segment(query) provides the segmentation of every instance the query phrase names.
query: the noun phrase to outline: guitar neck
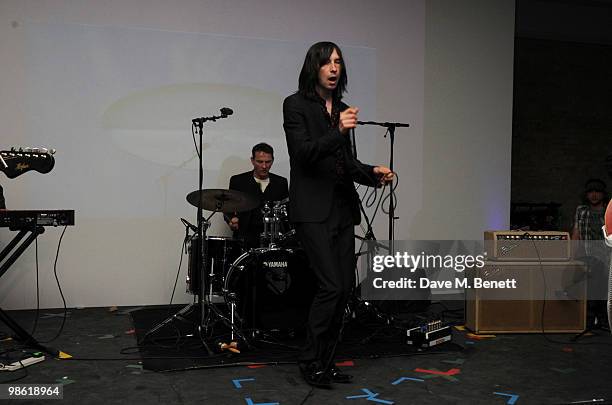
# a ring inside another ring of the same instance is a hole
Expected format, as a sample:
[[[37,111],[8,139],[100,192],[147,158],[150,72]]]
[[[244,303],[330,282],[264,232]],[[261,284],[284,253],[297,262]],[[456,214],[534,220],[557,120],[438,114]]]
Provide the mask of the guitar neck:
[[[0,151],[0,169],[7,177],[12,179],[32,170],[41,173],[48,173],[53,169],[55,162],[53,155],[45,149],[41,150],[35,149],[31,150],[13,149],[9,151]]]

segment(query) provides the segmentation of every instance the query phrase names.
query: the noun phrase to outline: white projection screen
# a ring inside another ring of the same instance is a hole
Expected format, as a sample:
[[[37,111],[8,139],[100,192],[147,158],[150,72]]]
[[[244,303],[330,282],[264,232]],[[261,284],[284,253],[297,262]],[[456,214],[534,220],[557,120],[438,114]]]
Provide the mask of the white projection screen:
[[[183,233],[180,217],[196,224],[196,208],[186,202],[185,195],[198,188],[198,160],[191,123],[194,117],[218,115],[220,107],[231,107],[235,113],[228,118],[204,124],[203,146],[204,188],[227,188],[230,176],[251,169],[249,158],[252,146],[265,141],[275,148],[274,173],[289,177],[289,165],[282,123],[282,99],[297,89],[297,76],[307,49],[312,43],[110,26],[31,22],[24,24],[26,77],[25,108],[28,113],[22,145],[56,148],[56,165],[50,175],[25,175],[20,178],[20,209],[75,209],[77,226],[68,229],[61,251],[60,269],[70,305],[84,306],[117,304],[162,303],[168,302],[176,275]],[[40,240],[39,259],[44,265],[42,301],[60,307],[51,267],[61,230],[50,229]],[[342,46],[352,78],[376,78],[376,50],[368,47]],[[346,100],[362,109],[361,120],[375,120],[377,80],[353,80]],[[13,307],[31,306],[34,290],[32,270],[12,272],[6,276],[11,285],[24,287],[19,293],[13,287],[3,298]],[[186,259],[180,271],[174,302],[185,302],[192,298],[185,291]],[[360,157],[375,157],[375,137],[363,137],[358,144]],[[219,214],[213,216],[209,235],[230,235],[229,230]],[[25,254],[15,267],[31,270],[35,265],[35,255]]]
[[[191,207],[185,201],[186,194],[198,188],[198,162],[191,131],[191,120],[195,117],[218,115],[220,107],[231,107],[235,113],[229,118],[205,124],[203,144],[204,188],[226,188],[230,177],[238,169],[248,169],[251,147],[259,142],[268,142],[276,149],[274,171],[288,177],[289,166],[282,124],[282,99],[297,88],[297,77],[308,43],[304,43],[142,29],[99,27],[69,24],[32,24],[27,27],[27,64],[29,80],[27,86],[27,110],[36,113],[26,124],[27,144],[42,142],[57,149],[57,166],[54,173],[66,187],[59,191],[51,182],[36,185],[25,198],[33,208],[37,208],[36,196],[42,191],[47,197],[46,205],[57,207],[75,207],[79,218],[149,218],[191,216]],[[376,77],[376,52],[369,48],[344,47],[352,77]],[[376,111],[376,81],[355,80],[350,89],[350,101],[362,109],[363,120]],[[360,139],[360,152],[367,156],[373,153],[374,138]]]
[[[65,230],[56,267],[56,252],[63,229],[49,227],[0,279],[0,307],[4,309],[55,308],[64,306],[55,279],[55,269],[68,307],[168,304],[176,281],[173,303],[189,303],[194,297],[185,292],[186,258],[181,249],[185,232],[180,217],[195,223],[196,211],[184,198],[198,186],[198,163],[190,126],[193,118],[218,114],[222,106],[234,109],[232,117],[205,124],[203,143],[204,188],[226,188],[231,175],[251,169],[249,154],[254,143],[268,142],[276,149],[273,172],[288,177],[289,165],[282,124],[282,100],[297,89],[297,77],[309,45],[326,39],[340,44],[348,65],[349,89],[344,101],[360,108],[360,120],[407,122],[411,127],[398,130],[395,145],[395,169],[398,173],[396,239],[477,239],[484,229],[501,228],[508,223],[512,103],[513,1],[396,0],[343,2],[266,0],[261,2],[209,0],[179,0],[169,3],[140,0],[100,2],[92,0],[7,0],[0,2],[0,52],[3,66],[0,76],[0,149],[15,146],[56,148],[56,166],[49,174],[27,173],[15,179],[0,178],[9,209],[75,209],[76,225]],[[359,158],[366,163],[388,164],[389,141],[381,127],[359,127],[356,135]],[[387,219],[380,209],[373,225],[378,240],[387,238]],[[213,217],[209,235],[230,235],[218,214]],[[15,233],[0,227],[0,246],[4,247]]]

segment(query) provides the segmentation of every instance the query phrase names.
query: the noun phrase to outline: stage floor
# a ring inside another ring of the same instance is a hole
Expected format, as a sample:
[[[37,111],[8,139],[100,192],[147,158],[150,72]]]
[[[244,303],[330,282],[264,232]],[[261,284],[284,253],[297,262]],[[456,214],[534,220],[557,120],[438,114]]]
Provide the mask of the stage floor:
[[[296,366],[283,361],[261,367],[235,366],[193,369],[184,371],[156,372],[143,369],[141,355],[137,348],[130,308],[120,308],[113,313],[107,308],[70,309],[64,330],[56,340],[47,344],[74,356],[71,360],[50,359],[15,372],[0,371],[0,384],[64,384],[64,403],[95,404],[153,403],[236,404],[350,404],[369,403],[392,404],[567,404],[577,401],[608,400],[594,404],[612,403],[612,386],[610,382],[612,362],[612,336],[602,330],[571,343],[572,335],[513,334],[481,339],[470,338],[465,331],[453,330],[453,345],[433,351],[414,352],[390,357],[364,358],[358,354],[341,364],[341,368],[355,377],[352,384],[336,384],[332,390],[313,389],[302,381]],[[63,310],[41,310],[35,337],[41,342],[54,337],[61,325]],[[35,311],[9,311],[9,315],[28,331],[33,328]],[[2,363],[7,350],[22,347],[9,339],[1,342]],[[164,356],[176,349],[178,358],[184,353],[173,342],[163,341],[167,346]],[[10,332],[4,324],[0,324],[0,332]]]

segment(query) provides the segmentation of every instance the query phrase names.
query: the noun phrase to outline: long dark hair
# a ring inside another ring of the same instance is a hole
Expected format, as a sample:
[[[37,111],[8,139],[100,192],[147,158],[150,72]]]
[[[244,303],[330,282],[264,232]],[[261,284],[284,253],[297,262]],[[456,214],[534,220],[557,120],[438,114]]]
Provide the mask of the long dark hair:
[[[311,46],[306,55],[303,66],[300,73],[298,83],[298,92],[304,96],[310,98],[315,99],[319,97],[316,88],[318,81],[319,68],[328,62],[334,50],[336,50],[341,60],[341,71],[337,86],[333,93],[333,98],[337,100],[341,99],[346,90],[347,82],[347,68],[340,48],[335,44],[331,42],[318,42]]]

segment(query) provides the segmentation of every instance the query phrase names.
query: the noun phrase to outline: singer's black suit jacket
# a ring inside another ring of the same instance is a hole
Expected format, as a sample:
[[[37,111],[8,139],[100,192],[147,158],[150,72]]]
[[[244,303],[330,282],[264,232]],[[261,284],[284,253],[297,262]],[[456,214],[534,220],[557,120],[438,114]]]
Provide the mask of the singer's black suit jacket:
[[[257,242],[259,237],[260,228],[263,229],[263,221],[261,211],[261,207],[265,201],[277,201],[282,200],[288,197],[288,188],[287,179],[281,176],[269,172],[270,182],[262,194],[260,186],[254,179],[253,171],[249,171],[230,177],[229,189],[234,190],[241,191],[254,196],[261,202],[259,207],[252,210],[238,213],[239,223],[239,230],[234,233],[234,237],[243,239],[252,247],[258,246]],[[226,215],[227,220],[233,215]]]
[[[355,224],[360,224],[361,215],[358,203],[358,195],[350,179],[358,183],[370,186],[376,186],[378,182],[373,172],[373,166],[364,164],[353,158],[350,148],[350,141],[347,135],[341,134],[338,128],[329,128],[326,113],[319,102],[305,97],[298,92],[285,99],[283,105],[284,127],[290,160],[290,218],[292,222],[321,222],[327,219],[331,211],[334,189],[338,181],[336,166],[336,152],[340,147],[344,155],[345,167],[349,180],[345,187],[350,194],[352,216]],[[348,105],[341,103],[340,111],[347,109]]]

